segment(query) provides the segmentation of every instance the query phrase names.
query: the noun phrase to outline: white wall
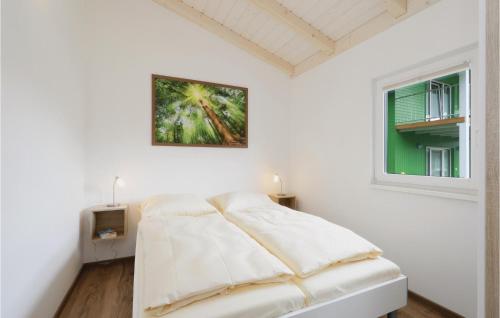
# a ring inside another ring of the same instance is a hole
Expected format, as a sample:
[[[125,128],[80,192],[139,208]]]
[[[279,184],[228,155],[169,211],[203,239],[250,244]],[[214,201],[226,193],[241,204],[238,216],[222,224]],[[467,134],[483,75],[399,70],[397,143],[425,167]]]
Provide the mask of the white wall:
[[[79,214],[83,204],[83,62],[81,58],[81,34],[83,1],[54,0],[50,1],[28,1],[10,0],[2,2],[2,150],[2,240],[2,317],[49,317],[53,315],[80,268],[79,233]]]
[[[479,228],[482,212],[480,203],[378,190],[370,186],[371,175],[372,111],[373,104],[372,91],[373,79],[476,42],[478,38],[477,2],[469,0],[443,0],[432,7],[292,81],[291,94],[291,160],[290,167],[293,190],[298,194],[301,209],[309,210],[354,230],[383,248],[387,257],[401,266],[402,270],[409,278],[409,288],[422,295],[467,317],[476,317],[477,273],[477,256],[483,232]],[[481,138],[483,128],[476,126],[478,136],[473,138]],[[482,153],[483,148],[477,147],[474,151]],[[473,123],[480,123],[483,119],[477,118]]]
[[[118,200],[127,203],[140,201],[152,194],[171,192],[191,192],[208,195],[230,190],[247,189],[267,191],[277,191],[276,185],[272,183],[272,172],[277,171],[287,175],[289,135],[287,130],[288,124],[289,79],[279,71],[149,0],[88,0],[89,19],[88,24],[92,50],[89,65],[89,92],[90,102],[88,111],[86,159],[86,201],[88,206],[110,202],[112,180],[115,175],[121,175],[127,184],[125,188],[118,190]],[[249,149],[235,149],[151,146],[151,73],[189,78],[248,87],[249,91]],[[90,231],[87,227],[84,231],[84,261],[94,261],[96,257],[111,257],[113,253],[108,242],[98,243],[96,255],[88,237]],[[127,241],[116,242],[118,256],[132,255],[134,251],[137,212],[135,208],[130,215],[131,225]]]
[[[3,1],[2,5],[2,278],[2,313],[4,317],[51,316],[79,268],[78,232],[81,207],[110,202],[112,177],[120,174],[128,185],[119,191],[118,199],[123,202],[137,202],[154,193],[173,192],[196,192],[203,195],[238,189],[277,191],[270,174],[275,171],[288,175],[302,207],[353,229],[382,247],[388,257],[398,263],[409,277],[412,290],[468,317],[476,316],[477,271],[476,254],[482,233],[479,229],[482,210],[478,203],[376,190],[370,187],[371,143],[372,79],[477,41],[477,2],[470,0],[446,0],[292,81],[273,68],[148,0],[86,0],[84,9],[81,1]],[[151,77],[153,73],[238,85],[249,88],[249,149],[163,147],[151,147]],[[84,261],[113,256],[110,245],[98,245],[96,255],[88,237],[87,215],[82,212]],[[133,255],[137,212],[134,206],[128,240],[116,242],[117,256]],[[88,51],[81,50],[80,25],[85,27]],[[82,64],[81,52],[88,52],[87,60]],[[82,136],[84,116],[86,136]],[[84,11],[88,20],[82,23]]]

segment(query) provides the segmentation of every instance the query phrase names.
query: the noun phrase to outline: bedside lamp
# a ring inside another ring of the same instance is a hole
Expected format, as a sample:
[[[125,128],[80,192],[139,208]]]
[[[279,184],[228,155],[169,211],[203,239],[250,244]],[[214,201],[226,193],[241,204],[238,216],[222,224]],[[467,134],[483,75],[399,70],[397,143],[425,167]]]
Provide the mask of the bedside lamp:
[[[274,183],[280,183],[280,193],[276,194],[279,196],[283,196],[287,195],[283,192],[283,181],[279,175],[275,173],[273,176],[273,179]]]
[[[115,196],[116,186],[120,187],[124,187],[125,186],[125,182],[118,176],[117,175],[114,179],[113,186],[113,200],[112,204],[109,204],[106,206],[111,207],[116,207],[120,205],[115,201]]]

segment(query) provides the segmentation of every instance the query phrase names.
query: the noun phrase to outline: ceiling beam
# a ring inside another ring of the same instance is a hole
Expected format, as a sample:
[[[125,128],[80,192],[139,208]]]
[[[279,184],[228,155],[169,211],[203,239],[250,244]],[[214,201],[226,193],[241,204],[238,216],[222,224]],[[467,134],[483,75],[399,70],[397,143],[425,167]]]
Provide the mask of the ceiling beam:
[[[321,51],[319,51],[314,54],[310,56],[296,65],[293,72],[292,77],[298,76],[299,75],[313,68],[318,65],[319,65],[328,60],[336,54],[332,53],[331,54]]]
[[[333,54],[326,54],[322,52],[317,52],[296,65],[292,77],[297,76],[319,65],[333,57],[342,53],[378,34],[384,31],[403,20],[408,18],[434,4],[441,0],[408,0],[413,4],[408,7],[408,11],[404,15],[397,19],[387,11],[370,20],[367,22],[341,38],[336,40],[336,47]]]
[[[275,66],[289,75],[293,74],[294,66],[283,59],[261,47],[255,43],[249,40],[201,12],[186,4],[180,0],[152,0],[155,2],[189,20],[197,24],[203,28],[221,37],[227,41],[254,55],[262,60]]]
[[[407,13],[407,0],[385,0],[385,6],[388,13],[394,18],[398,18]]]
[[[305,21],[275,0],[249,0],[258,7],[264,10],[272,16],[280,20],[285,23],[295,31],[301,34],[314,45],[319,49],[328,53],[332,53],[335,48],[335,42],[326,35]]]

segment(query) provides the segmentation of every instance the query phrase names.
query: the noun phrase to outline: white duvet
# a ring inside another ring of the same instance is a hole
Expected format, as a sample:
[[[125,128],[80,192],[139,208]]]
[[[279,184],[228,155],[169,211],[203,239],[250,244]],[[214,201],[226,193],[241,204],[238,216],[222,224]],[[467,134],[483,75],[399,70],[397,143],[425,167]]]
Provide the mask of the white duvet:
[[[289,279],[293,274],[285,265],[233,224],[229,223],[218,212],[199,216],[174,216],[142,220],[139,225],[138,238],[142,240],[143,252],[143,278],[142,303],[145,310],[154,310],[156,315],[162,315],[201,299],[225,292],[237,286],[255,283],[282,282]]]
[[[381,250],[366,240],[347,229],[310,214],[300,212],[275,204],[250,208],[237,211],[225,211],[224,216],[230,221],[237,225],[248,233],[267,249],[281,260],[300,277],[307,277],[333,264],[348,262],[370,258],[374,258],[382,254]]]
[[[376,257],[378,258],[334,265],[316,274],[304,279],[296,277],[293,280],[306,296],[308,305],[313,305],[335,299],[350,293],[394,279],[398,278],[401,273],[399,267],[390,261],[381,257]]]

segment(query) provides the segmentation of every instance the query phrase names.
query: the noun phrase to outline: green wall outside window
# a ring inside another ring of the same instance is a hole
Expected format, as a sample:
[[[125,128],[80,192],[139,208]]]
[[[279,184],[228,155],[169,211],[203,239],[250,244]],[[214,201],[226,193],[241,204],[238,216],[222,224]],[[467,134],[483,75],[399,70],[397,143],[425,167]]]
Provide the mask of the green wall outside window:
[[[426,147],[443,147],[451,149],[451,176],[456,177],[460,177],[459,164],[459,141],[458,137],[449,137],[424,134],[417,134],[414,132],[398,132],[396,129],[396,123],[418,122],[425,120],[426,112],[426,91],[428,88],[428,82],[424,82],[387,92],[387,165],[386,169],[387,173],[396,174],[419,175],[425,176],[427,173]],[[436,80],[455,86],[452,92],[452,114],[459,114],[459,91],[458,86],[459,78],[458,73],[453,75],[441,78]]]

